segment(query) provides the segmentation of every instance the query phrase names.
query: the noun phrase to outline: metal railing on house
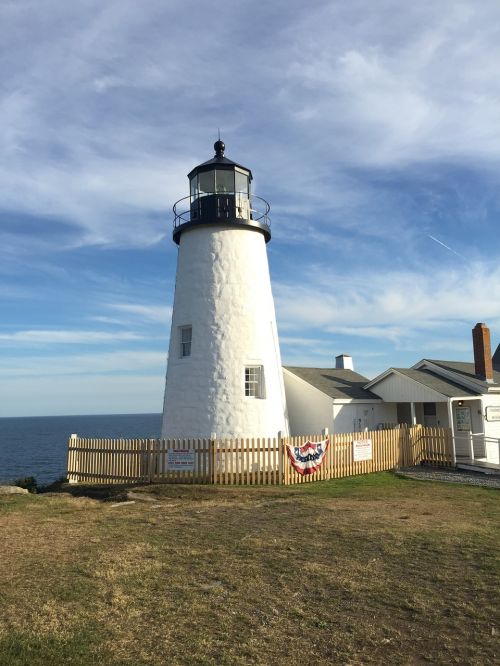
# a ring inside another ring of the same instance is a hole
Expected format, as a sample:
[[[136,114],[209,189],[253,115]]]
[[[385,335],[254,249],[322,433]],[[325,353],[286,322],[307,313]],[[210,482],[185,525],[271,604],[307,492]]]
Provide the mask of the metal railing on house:
[[[458,460],[471,462],[489,460],[493,463],[500,464],[500,439],[486,436],[482,433],[464,433],[455,435],[454,439],[455,443],[456,456]]]

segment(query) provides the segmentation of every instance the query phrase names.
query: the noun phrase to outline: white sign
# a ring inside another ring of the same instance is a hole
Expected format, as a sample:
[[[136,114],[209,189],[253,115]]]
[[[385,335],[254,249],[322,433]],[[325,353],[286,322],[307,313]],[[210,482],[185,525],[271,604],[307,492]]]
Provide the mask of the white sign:
[[[195,449],[168,449],[166,457],[167,459],[167,470],[174,471],[194,471],[195,467]]]
[[[471,431],[471,416],[469,407],[456,407],[456,415],[457,431]]]
[[[363,440],[353,440],[353,462],[363,461],[368,460],[372,460],[372,439],[365,439]]]
[[[490,422],[495,421],[500,421],[500,406],[487,406],[486,409],[486,420]]]

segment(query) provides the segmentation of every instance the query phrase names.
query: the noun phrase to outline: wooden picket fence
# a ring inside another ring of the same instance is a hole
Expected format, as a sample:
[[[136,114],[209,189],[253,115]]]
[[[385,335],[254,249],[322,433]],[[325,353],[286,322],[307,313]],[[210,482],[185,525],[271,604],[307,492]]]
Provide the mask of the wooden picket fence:
[[[454,465],[451,431],[446,428],[430,428],[417,426],[370,432],[285,438],[249,438],[218,440],[191,439],[173,440],[149,439],[88,439],[72,435],[68,443],[67,479],[73,483],[179,483],[241,485],[297,484],[370,473],[419,464],[424,462],[442,466]],[[329,446],[321,467],[314,474],[301,475],[289,463],[286,446],[301,447],[308,441],[317,442],[329,439]],[[354,461],[354,442],[371,440],[372,456],[370,460]],[[168,468],[168,457],[173,454],[188,452],[190,470]]]

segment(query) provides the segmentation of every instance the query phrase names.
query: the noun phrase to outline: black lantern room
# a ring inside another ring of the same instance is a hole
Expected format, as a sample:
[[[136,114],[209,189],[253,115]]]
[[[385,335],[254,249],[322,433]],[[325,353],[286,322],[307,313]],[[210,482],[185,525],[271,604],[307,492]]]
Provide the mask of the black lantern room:
[[[269,214],[269,204],[264,200],[251,194],[252,174],[250,170],[224,157],[225,145],[220,139],[214,143],[215,157],[194,168],[188,175],[190,183],[190,195],[178,201],[174,206],[174,222],[173,239],[178,245],[182,232],[201,224],[220,225],[235,228],[245,226],[264,234],[267,243],[271,238]]]

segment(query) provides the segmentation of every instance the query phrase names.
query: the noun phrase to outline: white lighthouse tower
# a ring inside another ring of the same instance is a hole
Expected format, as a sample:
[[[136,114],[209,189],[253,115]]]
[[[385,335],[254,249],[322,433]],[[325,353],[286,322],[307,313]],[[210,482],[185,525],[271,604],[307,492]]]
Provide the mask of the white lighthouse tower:
[[[266,248],[271,236],[267,202],[251,194],[252,171],[224,157],[225,144],[219,139],[214,145],[215,157],[189,172],[190,195],[175,204],[173,240],[179,247],[162,425],[162,438],[207,438],[215,433],[219,437],[275,437],[279,431],[289,433],[280,354]]]

